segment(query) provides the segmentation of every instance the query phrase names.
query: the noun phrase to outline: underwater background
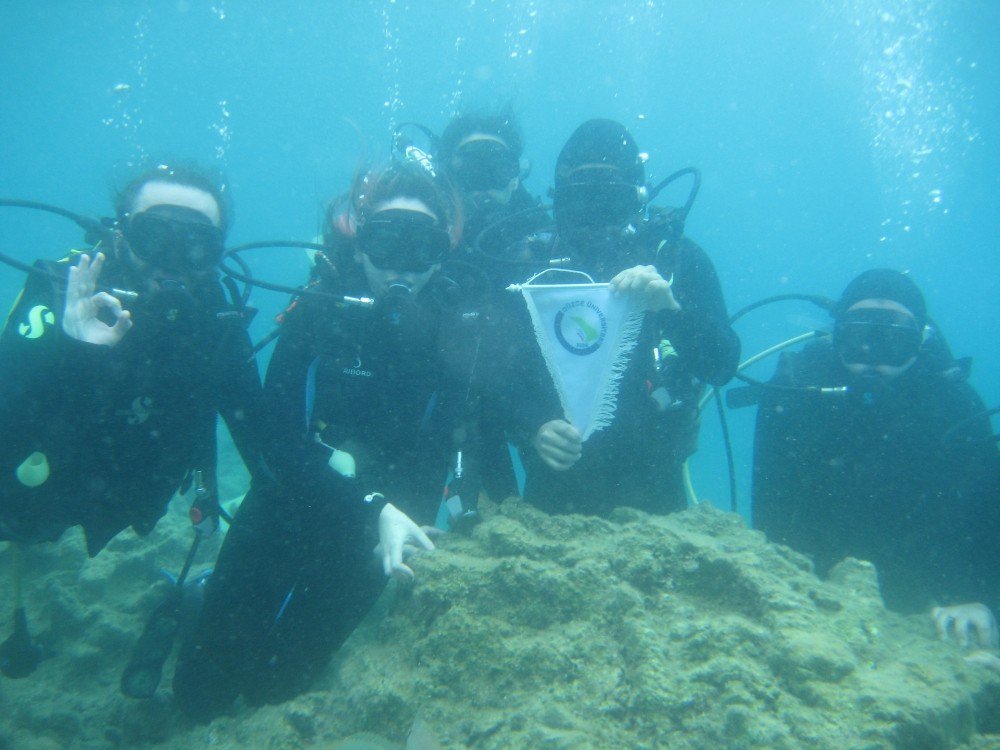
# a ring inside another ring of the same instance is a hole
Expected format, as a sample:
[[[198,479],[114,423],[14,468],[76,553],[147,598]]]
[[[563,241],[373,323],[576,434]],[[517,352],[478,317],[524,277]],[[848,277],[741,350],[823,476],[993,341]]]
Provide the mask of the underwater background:
[[[5,0],[0,3],[0,198],[37,199],[94,217],[111,214],[111,194],[144,164],[192,159],[225,172],[236,215],[228,243],[315,237],[327,201],[346,190],[359,167],[389,158],[393,128],[416,121],[439,133],[453,113],[513,106],[525,134],[529,192],[546,200],[556,157],[569,134],[586,118],[609,117],[627,124],[644,152],[651,184],[688,165],[700,168],[704,182],[686,229],[715,262],[730,312],[772,294],[807,293],[836,297],[851,278],[871,266],[910,269],[956,356],[973,356],[972,382],[989,406],[1000,404],[1000,317],[996,223],[1000,178],[1000,3],[993,0],[345,0],[286,2],[279,0]],[[447,747],[643,748],[831,748],[1000,750],[1000,676],[963,662],[962,653],[933,639],[928,622],[885,611],[871,567],[851,560],[819,583],[804,557],[772,544],[707,505],[659,519],[621,510],[611,519],[542,518],[523,503],[492,507],[477,537],[447,536],[446,553],[420,559],[419,586],[390,595],[340,652],[315,689],[283,705],[240,710],[203,728],[182,725],[162,685],[156,701],[129,701],[117,692],[122,663],[166,585],[156,569],[176,569],[191,543],[185,505],[178,501],[148,538],[122,533],[99,557],[87,561],[78,528],[58,543],[26,549],[28,607],[34,633],[57,647],[31,680],[0,681],[0,750],[238,747],[398,750],[419,708]],[[0,251],[25,262],[60,257],[83,238],[71,221],[41,213],[0,207]],[[751,313],[737,324],[745,357],[829,322],[825,312],[805,303],[780,303]],[[714,409],[707,410],[691,472],[698,495],[730,508],[723,442]],[[301,249],[245,253],[259,278],[293,285],[305,280],[309,260]],[[741,514],[748,515],[753,408],[729,412]],[[253,339],[267,335],[287,296],[255,289]],[[223,501],[245,489],[243,470],[231,451],[223,456]],[[9,634],[8,548],[0,544],[0,639]],[[14,299],[25,275],[0,264],[0,302]],[[195,568],[211,566],[219,536],[202,546]],[[659,202],[681,204],[688,184],[677,184]],[[766,379],[777,361],[770,357],[749,372]]]
[[[975,357],[972,381],[990,407],[1000,402],[1000,321],[996,225],[1000,164],[1000,5],[990,0],[908,2],[903,0],[521,0],[280,2],[259,0],[91,2],[6,0],[0,10],[0,197],[41,200],[97,217],[110,214],[109,187],[121,185],[143,160],[193,159],[223,169],[236,207],[230,244],[266,239],[310,239],[317,233],[324,204],[347,188],[360,163],[388,158],[393,126],[414,120],[439,132],[454,112],[513,104],[522,125],[532,169],[525,186],[546,198],[557,153],[570,133],[586,118],[609,117],[627,124],[648,156],[647,173],[652,183],[689,164],[702,170],[704,182],[686,229],[716,263],[730,311],[768,295],[795,292],[836,296],[854,274],[877,265],[911,270],[955,355]],[[36,212],[0,208],[1,250],[19,259],[55,258],[81,240],[71,222]],[[828,322],[821,309],[796,303],[766,307],[738,323],[745,356]],[[691,465],[698,494],[729,507],[722,443],[714,414],[706,412],[700,450]],[[296,284],[307,274],[307,257],[298,249],[248,253],[256,274],[271,281]],[[748,511],[753,408],[730,414],[743,514]],[[260,339],[286,301],[285,295],[256,290],[251,302],[262,310],[251,333]],[[24,274],[0,266],[0,299],[14,299]],[[659,200],[682,202],[684,185]],[[774,358],[751,372],[769,376]]]

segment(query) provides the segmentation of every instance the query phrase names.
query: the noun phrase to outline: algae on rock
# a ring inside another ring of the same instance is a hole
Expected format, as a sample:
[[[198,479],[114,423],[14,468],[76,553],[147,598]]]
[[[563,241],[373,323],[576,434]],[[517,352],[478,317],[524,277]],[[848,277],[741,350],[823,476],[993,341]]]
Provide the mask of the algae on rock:
[[[874,568],[850,559],[834,570],[828,582],[816,578],[807,559],[744,528],[741,519],[706,505],[664,518],[623,509],[607,520],[575,516],[550,517],[512,499],[476,528],[471,538],[448,536],[438,552],[416,560],[416,585],[399,591],[389,615],[350,644],[326,687],[355,728],[401,735],[418,708],[450,748],[816,748],[952,748],[976,738],[977,706],[996,705],[1000,677],[965,662],[956,647],[935,641],[929,622],[886,612],[879,597]]]
[[[470,537],[446,535],[435,552],[412,561],[417,577],[413,586],[392,586],[374,612],[344,646],[314,690],[280,706],[239,707],[207,726],[192,727],[176,716],[166,684],[153,702],[128,701],[116,689],[123,661],[156,597],[148,588],[158,565],[182,558],[191,531],[180,508],[147,539],[118,538],[107,553],[87,561],[77,538],[33,551],[32,608],[36,633],[58,636],[61,647],[29,680],[0,682],[0,746],[27,750],[116,750],[121,747],[178,750],[195,747],[329,750],[376,735],[401,748],[418,714],[439,736],[444,750],[619,750],[752,750],[883,750],[1000,750],[1000,707],[1000,673],[965,662],[959,648],[936,641],[928,618],[899,616],[884,610],[871,564],[847,559],[820,582],[806,558],[745,528],[739,518],[705,505],[664,518],[622,509],[607,519],[577,516],[547,516],[515,500],[489,512]]]

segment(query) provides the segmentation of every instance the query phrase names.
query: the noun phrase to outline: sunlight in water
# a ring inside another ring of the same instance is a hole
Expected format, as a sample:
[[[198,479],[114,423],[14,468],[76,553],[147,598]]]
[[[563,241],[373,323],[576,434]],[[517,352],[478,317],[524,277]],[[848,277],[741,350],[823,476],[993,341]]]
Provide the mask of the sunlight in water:
[[[830,3],[827,10],[848,27],[855,43],[871,137],[872,152],[885,184],[892,188],[881,240],[885,241],[895,234],[910,232],[915,218],[930,211],[948,212],[946,193],[947,163],[963,156],[968,146],[977,140],[978,134],[967,113],[972,99],[957,76],[962,69],[975,68],[975,61],[957,58],[949,65],[942,63],[938,39],[943,27],[943,5],[935,0],[917,4],[901,0],[874,3],[869,0]]]

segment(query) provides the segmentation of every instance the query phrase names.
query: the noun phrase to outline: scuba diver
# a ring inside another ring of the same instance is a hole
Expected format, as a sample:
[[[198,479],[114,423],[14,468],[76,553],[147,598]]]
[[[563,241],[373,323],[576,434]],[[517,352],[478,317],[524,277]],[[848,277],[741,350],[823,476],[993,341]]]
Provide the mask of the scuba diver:
[[[473,379],[479,349],[478,320],[444,270],[460,236],[458,197],[428,159],[397,161],[356,179],[348,209],[328,223],[326,251],[316,254],[311,288],[331,295],[299,298],[287,314],[265,380],[265,459],[272,476],[257,475],[223,544],[193,638],[183,647],[174,680],[174,695],[183,711],[202,722],[224,710],[241,693],[250,704],[281,702],[307,689],[376,601],[388,576],[413,577],[403,558],[415,549],[434,549],[429,527],[420,528],[410,517],[455,528],[474,522],[477,493]],[[381,571],[371,556],[377,540]],[[375,304],[345,304],[343,298]]]
[[[158,167],[137,176],[116,199],[117,220],[91,252],[73,252],[59,262],[38,261],[10,313],[0,339],[0,539],[32,544],[57,540],[68,527],[83,526],[88,554],[93,557],[119,532],[130,525],[141,536],[151,531],[174,493],[196,469],[202,472],[209,493],[215,498],[216,414],[223,415],[245,462],[252,468],[257,453],[250,428],[261,388],[246,329],[246,312],[227,303],[217,272],[228,222],[228,208],[220,187],[196,170]],[[212,515],[218,504],[210,503],[203,511]]]
[[[496,114],[461,114],[454,117],[445,128],[438,143],[438,156],[441,164],[463,198],[463,235],[465,239],[464,253],[474,255],[476,263],[482,263],[498,292],[511,283],[521,281],[528,275],[524,269],[525,263],[547,262],[548,258],[532,257],[530,245],[521,245],[520,241],[551,225],[551,218],[539,200],[531,196],[523,185],[524,171],[522,167],[523,139],[509,106]]]
[[[787,545],[813,558],[817,573],[824,577],[835,564],[848,556],[871,561],[877,570],[883,599],[889,608],[904,612],[932,611],[940,635],[995,648],[999,645],[994,610],[1000,602],[1000,460],[984,404],[967,381],[968,361],[955,360],[928,317],[923,294],[908,275],[887,269],[868,270],[850,282],[833,308],[834,334],[814,341],[800,351],[782,355],[772,380],[760,391],[753,464],[753,522],[771,541]]]
[[[32,673],[42,652],[29,640],[20,584],[18,545],[57,541],[69,527],[82,526],[88,555],[95,556],[118,533],[129,526],[145,536],[163,516],[174,492],[197,485],[190,517],[198,535],[213,532],[218,523],[216,417],[223,415],[245,463],[253,471],[258,452],[252,427],[260,396],[260,381],[246,328],[250,310],[227,302],[217,274],[230,214],[221,187],[197,170],[161,166],[137,175],[116,198],[117,219],[90,223],[63,210],[21,201],[4,201],[4,205],[37,208],[76,218],[97,244],[88,252],[74,251],[59,262],[36,261],[0,335],[0,538],[12,542],[15,577],[15,633],[0,646],[0,671],[13,678]],[[139,673],[136,684],[152,681]]]
[[[571,136],[558,156],[553,197],[557,229],[548,255],[600,282],[609,282],[616,293],[635,295],[646,311],[641,331],[622,378],[613,423],[583,443],[577,429],[566,421],[529,327],[517,326],[520,336],[505,352],[507,389],[501,411],[512,415],[510,432],[521,437],[526,473],[525,499],[548,511],[604,514],[623,504],[663,514],[686,506],[683,476],[684,461],[695,450],[698,428],[698,396],[706,383],[722,385],[734,375],[741,345],[730,325],[716,271],[700,246],[683,236],[682,222],[674,221],[668,211],[649,207],[643,158],[631,134],[619,123],[597,118],[581,125]]]
[[[482,304],[482,323],[485,328],[497,327],[495,338],[504,335],[507,321],[519,312],[511,308],[521,303],[503,290],[510,284],[525,280],[539,264],[544,267],[548,260],[549,243],[539,240],[552,223],[549,213],[524,187],[522,166],[523,138],[512,111],[507,106],[495,114],[458,114],[449,122],[437,143],[440,162],[463,199],[463,244],[458,254],[479,269],[486,279],[479,294]],[[491,497],[499,499],[518,493],[517,481],[509,454],[509,437],[503,429],[505,418],[502,413],[486,413],[497,403],[494,398],[482,401],[481,440],[484,488]],[[490,381],[496,371],[486,370],[480,373],[482,391],[489,392],[503,385]]]

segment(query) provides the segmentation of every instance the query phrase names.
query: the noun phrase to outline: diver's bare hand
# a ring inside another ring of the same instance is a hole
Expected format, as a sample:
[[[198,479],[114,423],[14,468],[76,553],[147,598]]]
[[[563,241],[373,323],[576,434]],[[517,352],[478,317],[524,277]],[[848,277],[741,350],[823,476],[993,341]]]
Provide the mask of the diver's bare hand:
[[[390,503],[386,503],[380,514],[378,523],[379,543],[375,550],[376,555],[381,559],[385,575],[410,580],[414,577],[413,570],[404,563],[404,558],[422,550],[434,550],[435,546],[431,540],[426,527],[421,528],[405,514]]]
[[[552,420],[542,425],[538,430],[533,440],[533,444],[538,454],[548,466],[557,471],[565,471],[574,465],[580,458],[582,454],[582,442],[580,433],[573,425],[564,420]]]
[[[91,344],[113,346],[119,343],[132,326],[131,314],[123,309],[120,301],[107,292],[95,292],[97,281],[105,260],[104,253],[98,253],[92,262],[88,255],[82,254],[78,264],[70,268],[67,282],[66,301],[62,322],[63,331],[72,338]],[[99,319],[98,314],[101,308],[109,310],[116,320],[111,327]]]
[[[639,265],[620,272],[610,282],[612,290],[618,295],[631,294],[641,301],[644,309],[652,311],[669,310],[681,310],[680,306],[673,294],[670,282],[663,278],[653,265]]]
[[[417,556],[426,550],[421,546],[411,543],[403,544],[402,559],[404,563],[412,558]],[[447,533],[445,530],[434,526],[420,526],[420,530],[424,532],[429,539],[433,540],[437,539]],[[381,562],[383,559],[383,547],[380,541],[373,550],[375,558]]]
[[[931,612],[939,638],[947,640],[954,636],[959,646],[964,648],[968,646],[970,641],[970,632],[975,634],[975,639],[981,647],[995,649],[1000,647],[1000,631],[995,616],[989,608],[979,602],[959,605],[934,608]]]

